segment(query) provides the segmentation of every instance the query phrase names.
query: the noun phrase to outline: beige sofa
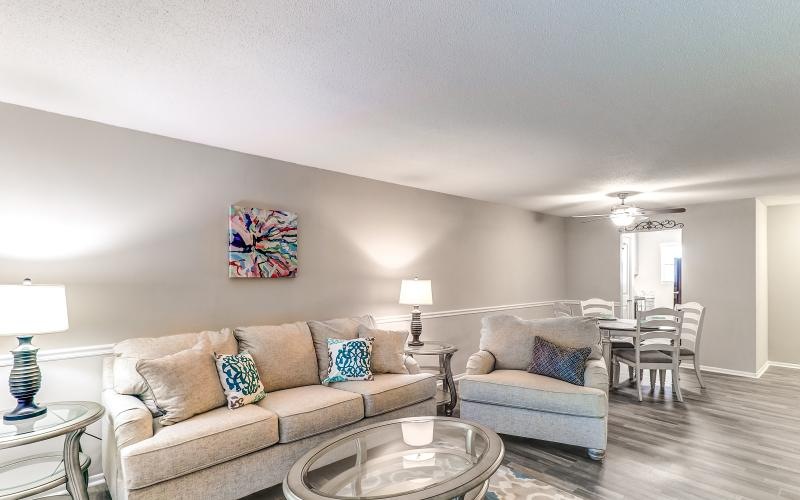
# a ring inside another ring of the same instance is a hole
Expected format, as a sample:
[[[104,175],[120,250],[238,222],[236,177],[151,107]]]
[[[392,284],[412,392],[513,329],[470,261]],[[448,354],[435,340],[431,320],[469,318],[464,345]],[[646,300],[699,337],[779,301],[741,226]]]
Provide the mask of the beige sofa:
[[[596,320],[588,318],[551,318],[539,320],[525,320],[509,315],[483,317],[480,345],[480,350],[469,358],[465,377],[460,380],[461,417],[481,423],[501,433],[580,446],[588,448],[590,458],[600,460],[604,457],[607,439],[608,391],[608,372],[602,357],[600,332]],[[527,372],[532,356],[535,336],[540,336],[552,342],[571,347],[593,347],[585,369],[583,386]]]
[[[320,382],[317,355],[308,324],[301,322],[287,325],[236,328],[233,349],[246,347],[255,360],[268,394],[261,402],[233,410],[220,407],[173,425],[159,426],[141,398],[127,393],[126,377],[135,377],[135,358],[159,357],[192,347],[201,338],[226,332],[205,332],[148,339],[133,339],[117,344],[114,357],[105,360],[103,402],[107,411],[103,421],[103,470],[113,499],[236,499],[280,483],[295,460],[312,447],[350,428],[387,419],[435,414],[436,378],[421,372],[413,358],[406,358],[407,374],[376,374],[374,381],[337,383],[324,387]],[[375,326],[371,317],[331,320],[331,325],[354,339],[358,323]]]

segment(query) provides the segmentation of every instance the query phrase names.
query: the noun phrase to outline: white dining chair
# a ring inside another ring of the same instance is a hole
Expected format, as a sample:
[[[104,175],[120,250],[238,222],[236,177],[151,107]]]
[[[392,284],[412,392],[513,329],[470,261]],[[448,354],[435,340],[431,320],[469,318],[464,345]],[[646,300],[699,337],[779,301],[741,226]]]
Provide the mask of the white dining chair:
[[[581,314],[583,316],[615,316],[614,302],[598,298],[590,298],[589,300],[580,300]]]
[[[615,316],[614,302],[605,300],[600,298],[592,298],[580,301],[582,316]],[[633,349],[632,338],[620,337],[622,338],[614,338],[610,339],[612,355],[615,350],[620,349]],[[633,382],[634,378],[633,368],[629,366],[629,380]],[[614,381],[616,384],[616,377]]]
[[[639,402],[643,401],[642,392],[642,370],[672,370],[672,385],[677,397],[678,401],[683,402],[680,386],[680,349],[681,323],[684,315],[684,311],[667,308],[657,308],[640,312],[637,321],[637,327],[634,333],[634,349],[618,349],[613,351],[612,374],[615,382],[620,363],[624,364],[633,369]]]
[[[554,302],[553,307],[554,317],[570,317],[574,316],[572,311],[572,307],[570,305],[563,302]]]
[[[681,323],[680,348],[680,361],[692,361],[695,373],[701,388],[705,388],[700,369],[700,354],[701,338],[705,316],[705,307],[695,301],[683,304],[678,304],[674,307],[685,314]]]

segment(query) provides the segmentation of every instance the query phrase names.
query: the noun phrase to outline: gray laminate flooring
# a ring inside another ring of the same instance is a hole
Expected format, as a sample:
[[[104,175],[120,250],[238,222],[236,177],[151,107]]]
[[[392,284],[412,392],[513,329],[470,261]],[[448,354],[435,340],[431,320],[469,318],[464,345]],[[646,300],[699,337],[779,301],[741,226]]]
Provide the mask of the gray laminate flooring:
[[[691,371],[682,372],[683,404],[674,399],[669,382],[666,391],[657,386],[654,391],[645,380],[645,401],[639,404],[634,387],[625,386],[612,392],[610,400],[609,442],[605,462],[590,461],[579,448],[503,435],[507,450],[504,463],[529,475],[583,498],[632,499],[800,499],[800,370],[772,367],[759,379],[704,373],[706,388],[701,390]],[[278,500],[284,498],[278,486],[250,496],[247,500]],[[102,492],[95,492],[97,498],[103,498]]]
[[[682,371],[683,404],[673,398],[669,384],[665,392],[658,386],[654,392],[645,381],[645,401],[639,404],[634,387],[625,387],[612,392],[610,400],[609,438],[606,459],[602,464],[588,460],[581,449],[507,436],[503,436],[507,449],[505,461],[539,479],[583,498],[680,499],[747,499],[800,498],[800,370],[771,368],[759,379],[704,373],[705,389],[700,389],[692,371]]]

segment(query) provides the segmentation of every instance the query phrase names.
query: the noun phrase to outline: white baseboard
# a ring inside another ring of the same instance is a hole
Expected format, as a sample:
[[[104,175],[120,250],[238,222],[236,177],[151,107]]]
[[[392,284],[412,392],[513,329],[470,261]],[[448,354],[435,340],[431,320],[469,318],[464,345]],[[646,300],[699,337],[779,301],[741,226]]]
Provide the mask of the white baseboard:
[[[705,365],[701,365],[700,370],[704,372],[723,374],[756,379],[760,377],[766,369],[767,365],[763,367],[757,372],[752,372],[736,370],[724,368]],[[691,363],[681,362],[681,368],[692,370],[694,370],[694,365]]]
[[[800,364],[791,363],[774,361],[769,361],[768,364],[771,367],[778,367],[794,369],[800,369]]]
[[[759,379],[770,367],[778,367],[794,369],[800,369],[800,364],[772,361],[768,361],[756,372],[747,372],[703,365],[701,365],[701,371],[707,371],[713,373],[717,373]],[[682,365],[681,367],[693,369],[693,365],[687,363]]]
[[[99,485],[105,483],[105,478],[103,473],[99,473],[91,476],[89,476],[88,486],[90,487]]]

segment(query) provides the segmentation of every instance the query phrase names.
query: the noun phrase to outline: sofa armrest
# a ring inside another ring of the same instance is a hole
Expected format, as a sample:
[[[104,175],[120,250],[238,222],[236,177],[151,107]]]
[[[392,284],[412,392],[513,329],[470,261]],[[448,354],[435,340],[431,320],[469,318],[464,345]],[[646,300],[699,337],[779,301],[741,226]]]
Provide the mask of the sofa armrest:
[[[466,375],[481,375],[490,373],[494,370],[495,362],[495,356],[489,351],[482,350],[471,355],[467,361],[466,370]]]
[[[112,390],[106,389],[102,395],[102,400],[109,418],[109,423],[113,431],[118,448],[122,448],[149,438],[153,436],[153,416],[141,400],[134,396],[120,394]]]
[[[584,374],[584,386],[603,390],[607,395],[609,387],[609,377],[606,365],[605,360],[601,359],[591,359],[586,362]]]
[[[404,359],[404,363],[407,370],[409,374],[417,374],[421,373],[421,369],[417,361],[411,356],[405,355]]]

